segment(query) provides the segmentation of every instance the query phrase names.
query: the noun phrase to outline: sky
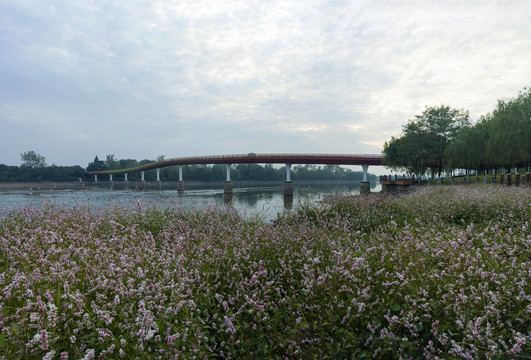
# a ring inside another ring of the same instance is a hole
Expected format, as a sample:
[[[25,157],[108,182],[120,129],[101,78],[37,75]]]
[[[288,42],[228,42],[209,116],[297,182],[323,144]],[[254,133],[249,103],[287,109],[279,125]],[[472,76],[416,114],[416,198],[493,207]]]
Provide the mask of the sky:
[[[118,159],[154,159],[162,155],[168,158],[185,156],[254,153],[318,153],[373,154],[382,152],[384,143],[401,132],[403,125],[430,106],[446,105],[469,111],[473,122],[494,109],[498,99],[515,98],[523,88],[531,86],[531,1],[437,1],[279,0],[147,1],[0,0],[0,164],[21,165],[20,154],[31,150],[46,157],[47,164],[87,166],[97,155],[101,160],[111,153]]]

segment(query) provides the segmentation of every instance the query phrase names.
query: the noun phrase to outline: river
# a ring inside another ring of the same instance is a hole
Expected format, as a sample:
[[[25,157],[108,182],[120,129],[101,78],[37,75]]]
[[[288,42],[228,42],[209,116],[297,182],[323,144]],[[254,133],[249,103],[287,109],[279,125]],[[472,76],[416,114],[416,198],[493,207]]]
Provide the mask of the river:
[[[235,183],[232,196],[223,194],[223,188],[212,184],[201,184],[183,192],[179,192],[174,189],[162,190],[151,189],[142,191],[117,189],[113,190],[100,188],[36,190],[27,189],[23,190],[11,189],[0,190],[0,214],[5,214],[13,209],[34,206],[41,206],[46,203],[69,207],[79,205],[100,208],[111,206],[117,206],[125,209],[140,206],[147,206],[155,204],[162,207],[178,207],[183,210],[200,209],[216,206],[232,207],[245,216],[252,217],[257,216],[266,221],[272,221],[281,213],[295,209],[301,203],[319,201],[326,197],[339,194],[359,195],[359,183],[302,183],[294,182],[294,194],[292,198],[284,198],[283,193],[283,184],[271,184],[264,186],[257,186],[239,185]],[[377,192],[381,190],[380,184],[371,183],[371,192]]]

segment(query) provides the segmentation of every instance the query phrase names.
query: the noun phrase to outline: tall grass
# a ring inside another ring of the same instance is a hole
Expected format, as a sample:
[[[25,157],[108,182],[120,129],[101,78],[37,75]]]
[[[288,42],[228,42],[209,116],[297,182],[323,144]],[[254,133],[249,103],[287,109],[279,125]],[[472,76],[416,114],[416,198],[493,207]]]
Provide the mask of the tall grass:
[[[263,358],[316,359],[359,358],[446,359],[451,358],[480,359],[528,358],[531,354],[530,313],[531,253],[531,191],[512,187],[430,187],[404,197],[368,196],[332,198],[321,204],[308,204],[273,224],[245,220],[236,212],[216,208],[186,212],[139,205],[132,209],[109,208],[99,212],[89,207],[47,206],[16,211],[3,218],[0,227],[0,357],[7,359],[114,359]]]

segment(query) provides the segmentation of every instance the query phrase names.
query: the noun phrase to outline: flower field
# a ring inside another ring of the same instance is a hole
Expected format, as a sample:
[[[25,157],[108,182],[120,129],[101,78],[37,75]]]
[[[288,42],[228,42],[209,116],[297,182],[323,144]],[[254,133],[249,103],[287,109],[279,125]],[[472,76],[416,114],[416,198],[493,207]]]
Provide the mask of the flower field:
[[[531,358],[531,189],[490,186],[445,186],[424,188],[410,195],[397,197],[379,195],[330,198],[320,204],[302,204],[299,209],[271,224],[221,208],[184,212],[140,203],[133,209],[110,208],[98,211],[88,206],[65,207],[50,204],[2,215],[0,226],[0,359],[203,359],[207,358],[350,359],[484,359]]]

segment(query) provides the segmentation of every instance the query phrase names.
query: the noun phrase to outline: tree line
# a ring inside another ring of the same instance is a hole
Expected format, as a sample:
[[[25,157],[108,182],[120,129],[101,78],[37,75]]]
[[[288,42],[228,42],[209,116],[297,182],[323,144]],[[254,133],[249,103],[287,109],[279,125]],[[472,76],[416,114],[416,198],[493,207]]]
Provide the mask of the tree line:
[[[7,182],[50,181],[88,181],[93,180],[93,176],[87,176],[86,171],[116,170],[133,168],[153,162],[154,160],[117,159],[113,154],[107,155],[105,160],[100,160],[97,156],[85,169],[80,166],[65,166],[47,165],[45,157],[32,151],[21,154],[22,166],[10,166],[0,164],[0,181]],[[364,172],[353,170],[336,165],[319,166],[315,165],[300,165],[291,168],[291,179],[296,180],[311,180],[362,181]],[[275,167],[270,164],[263,165],[255,164],[236,164],[231,167],[231,179],[256,181],[271,180],[284,180],[286,176],[285,167]],[[225,166],[219,163],[214,165],[187,165],[183,167],[183,178],[187,181],[220,181],[225,179],[226,173]],[[161,168],[160,173],[161,180],[177,180],[179,176],[177,166]],[[145,181],[156,181],[156,171],[145,171]],[[133,181],[141,179],[140,172],[130,172],[127,179]],[[375,181],[377,176],[369,175],[369,180]],[[114,180],[123,179],[120,175],[115,175]],[[159,156],[156,161],[164,160],[164,156]]]
[[[78,165],[72,166],[58,166],[54,164],[47,166],[45,157],[33,151],[29,151],[22,154],[21,155],[22,166],[11,166],[0,164],[0,182],[14,182],[45,181],[78,181],[86,178],[86,173],[85,169]]]
[[[498,104],[492,112],[482,116],[475,124],[471,123],[468,111],[451,108],[448,104],[435,107],[427,107],[422,114],[418,115],[403,126],[402,134],[398,137],[392,137],[384,146],[384,165],[397,171],[404,171],[410,174],[424,174],[431,169],[431,173],[440,176],[443,170],[460,169],[484,172],[493,169],[501,169],[505,171],[515,168],[528,168],[531,164],[531,89],[524,88],[516,98],[498,100]]]

